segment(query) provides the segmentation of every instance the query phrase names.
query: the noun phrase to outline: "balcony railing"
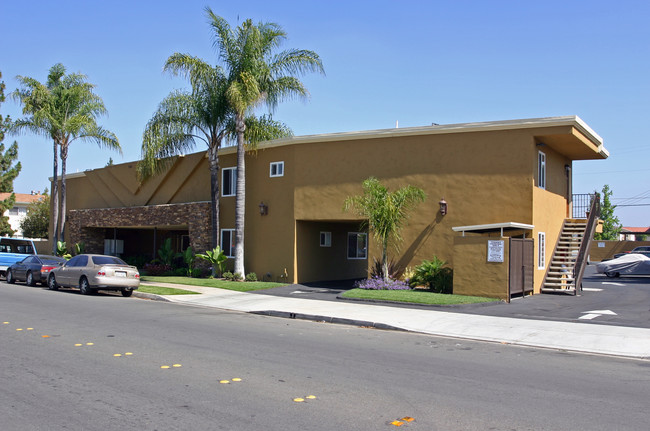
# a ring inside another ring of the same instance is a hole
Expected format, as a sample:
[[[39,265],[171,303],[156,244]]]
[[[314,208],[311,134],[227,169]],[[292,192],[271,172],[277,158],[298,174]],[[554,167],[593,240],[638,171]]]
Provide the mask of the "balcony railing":
[[[588,214],[591,208],[593,199],[595,195],[593,194],[572,194],[573,203],[573,207],[572,218],[577,219],[588,219]]]

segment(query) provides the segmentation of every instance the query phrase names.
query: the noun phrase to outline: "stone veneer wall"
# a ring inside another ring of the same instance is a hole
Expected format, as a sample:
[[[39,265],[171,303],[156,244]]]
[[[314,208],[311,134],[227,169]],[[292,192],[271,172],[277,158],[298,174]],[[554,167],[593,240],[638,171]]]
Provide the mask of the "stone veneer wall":
[[[142,226],[151,227],[158,227],[184,225],[188,226],[191,247],[195,250],[211,250],[211,221],[210,202],[191,203],[133,207],[70,210],[67,215],[66,226],[66,237],[69,244],[83,242],[87,253],[103,253],[104,247],[104,237],[103,228],[122,227],[138,227]]]

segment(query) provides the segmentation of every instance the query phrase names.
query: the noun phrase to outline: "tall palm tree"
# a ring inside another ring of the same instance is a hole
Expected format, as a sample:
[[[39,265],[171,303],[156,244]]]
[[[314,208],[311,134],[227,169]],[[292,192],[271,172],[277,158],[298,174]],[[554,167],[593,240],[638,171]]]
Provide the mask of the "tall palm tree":
[[[237,184],[235,226],[235,273],[245,274],[244,267],[245,172],[246,130],[245,117],[257,107],[263,104],[272,110],[281,101],[295,97],[307,97],[308,90],[296,76],[308,72],[323,72],[323,66],[319,56],[314,51],[292,49],[276,52],[278,48],[286,38],[286,34],[280,26],[274,23],[262,23],[255,24],[249,19],[233,30],[225,19],[213,13],[210,7],[205,8],[213,32],[213,45],[218,51],[228,77],[227,97],[234,112],[235,128],[237,139]],[[254,149],[255,143],[248,142],[249,149]]]
[[[142,146],[142,159],[138,165],[138,175],[142,181],[163,171],[168,168],[173,156],[191,151],[198,141],[205,143],[207,147],[211,181],[212,247],[218,247],[220,190],[219,185],[219,150],[224,140],[232,139],[235,134],[232,112],[226,96],[227,84],[226,78],[220,66],[212,66],[200,59],[186,54],[174,53],[166,62],[163,71],[178,75],[182,75],[190,81],[191,91],[174,91],[161,102],[157,110],[145,127]],[[282,124],[274,121],[269,117],[254,118],[249,116],[246,121],[249,132],[248,139],[254,142],[261,140],[272,139],[291,135],[291,131]]]
[[[22,104],[25,117],[14,122],[12,130],[16,132],[28,131],[52,139],[54,152],[52,198],[53,202],[53,220],[54,226],[53,251],[56,251],[57,239],[64,239],[66,214],[66,167],[70,144],[75,140],[96,142],[99,146],[122,151],[116,135],[97,124],[97,118],[107,113],[101,98],[93,92],[95,86],[88,82],[86,75],[75,73],[67,74],[64,66],[59,63],[50,68],[45,86],[33,78],[20,76],[16,77],[22,87],[12,93],[13,98]],[[58,164],[57,149],[60,149],[61,168],[60,205],[58,201]]]
[[[211,183],[212,247],[216,247],[219,224],[219,161],[218,152],[227,133],[227,125],[230,114],[229,106],[225,96],[226,78],[219,66],[213,67],[202,60],[186,54],[175,53],[167,59],[163,70],[176,75],[182,75],[190,81],[191,91],[174,91],[161,102],[157,110],[147,124],[143,135],[142,152],[142,159],[138,166],[139,179],[144,180],[168,168],[172,156],[188,152],[194,148],[197,140],[207,144]]]
[[[387,253],[390,242],[397,248],[401,240],[400,231],[408,216],[408,212],[418,203],[425,201],[426,195],[422,189],[410,185],[391,192],[373,176],[363,181],[363,194],[349,197],[344,201],[344,210],[352,210],[365,219],[364,224],[373,234],[382,247],[382,273],[384,281],[389,279]]]

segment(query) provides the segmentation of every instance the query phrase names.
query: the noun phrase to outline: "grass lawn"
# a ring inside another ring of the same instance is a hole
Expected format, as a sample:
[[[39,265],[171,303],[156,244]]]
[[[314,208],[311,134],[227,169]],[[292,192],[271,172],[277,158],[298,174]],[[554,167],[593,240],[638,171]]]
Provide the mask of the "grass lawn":
[[[190,285],[206,287],[211,287],[231,290],[243,292],[260,290],[283,286],[287,283],[263,282],[239,282],[216,279],[208,279],[184,277],[166,276],[141,276],[141,281],[152,282],[169,283]]]
[[[200,293],[181,289],[170,288],[160,286],[140,285],[137,291],[141,292],[154,294],[161,295],[177,295],[196,294]]]
[[[424,290],[377,290],[353,289],[341,294],[346,298],[352,298],[378,300],[416,303],[420,304],[439,305],[468,304],[499,301],[498,299],[481,297],[434,293]]]

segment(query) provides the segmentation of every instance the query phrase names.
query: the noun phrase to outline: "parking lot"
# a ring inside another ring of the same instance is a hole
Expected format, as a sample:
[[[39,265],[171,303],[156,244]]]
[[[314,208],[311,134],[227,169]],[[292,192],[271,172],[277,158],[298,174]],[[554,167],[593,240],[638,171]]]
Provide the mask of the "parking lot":
[[[595,265],[588,265],[583,280],[583,290],[579,296],[563,294],[541,294],[514,299],[509,303],[495,303],[446,307],[399,304],[384,304],[390,306],[421,309],[428,308],[443,311],[515,318],[575,322],[646,328],[650,328],[650,276],[608,278],[604,275],[595,273]],[[293,285],[256,292],[262,294],[309,299],[341,301],[338,297],[342,291],[352,288],[351,283],[328,282],[319,284]]]

